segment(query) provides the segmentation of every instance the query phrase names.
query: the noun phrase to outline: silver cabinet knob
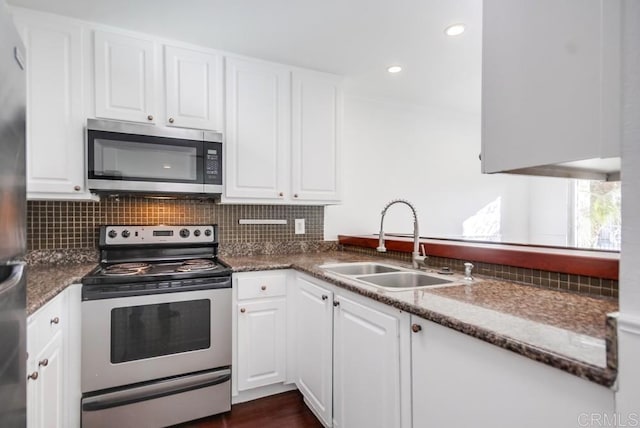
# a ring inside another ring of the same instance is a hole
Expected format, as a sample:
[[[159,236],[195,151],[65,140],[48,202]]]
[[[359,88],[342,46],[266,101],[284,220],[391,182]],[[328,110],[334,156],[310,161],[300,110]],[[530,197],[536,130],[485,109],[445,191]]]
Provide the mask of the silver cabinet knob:
[[[266,285],[262,285],[261,288],[262,291],[264,291],[268,288],[267,287]]]
[[[284,196],[283,192],[279,192],[279,196],[282,197]]]
[[[412,324],[411,328],[414,333],[417,333],[421,331],[422,329],[421,325],[417,324]]]
[[[245,313],[246,311],[246,309],[245,308],[241,308],[240,311],[241,313]]]
[[[45,367],[48,366],[48,359],[44,358],[46,359],[41,360],[38,364],[39,368],[41,366]]]
[[[75,187],[74,185],[74,189],[75,191],[79,191],[81,190],[81,186],[77,185]]]
[[[169,123],[174,123],[174,118],[171,117],[168,119]]]
[[[294,194],[294,198],[298,198],[298,194]]]
[[[50,324],[59,324],[60,320],[59,321],[59,317],[55,317],[50,320]]]
[[[338,301],[334,301],[333,304],[334,307],[338,307],[340,304],[340,302]]]
[[[39,375],[37,371],[32,372],[34,373],[28,374],[27,378],[31,380],[37,380],[37,379]]]
[[[326,295],[322,295],[322,300],[324,301],[328,299],[328,296]]]
[[[147,118],[149,121],[153,121],[154,118],[153,115],[148,115]]]

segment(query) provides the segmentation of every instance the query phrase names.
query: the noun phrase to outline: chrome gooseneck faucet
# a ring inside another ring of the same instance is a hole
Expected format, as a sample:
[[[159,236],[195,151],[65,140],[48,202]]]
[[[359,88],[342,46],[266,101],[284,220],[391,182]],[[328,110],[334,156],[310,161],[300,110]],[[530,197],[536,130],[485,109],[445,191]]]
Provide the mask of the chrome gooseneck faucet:
[[[397,203],[402,203],[408,206],[412,210],[414,221],[414,231],[413,229],[414,246],[412,254],[412,265],[415,269],[419,268],[419,262],[423,262],[426,258],[426,254],[421,256],[418,249],[419,245],[419,229],[417,213],[413,205],[407,200],[398,199],[390,201],[383,209],[381,213],[381,218],[379,236],[379,244],[377,248],[377,252],[386,252],[384,233],[384,229],[383,228],[385,215],[389,207]]]

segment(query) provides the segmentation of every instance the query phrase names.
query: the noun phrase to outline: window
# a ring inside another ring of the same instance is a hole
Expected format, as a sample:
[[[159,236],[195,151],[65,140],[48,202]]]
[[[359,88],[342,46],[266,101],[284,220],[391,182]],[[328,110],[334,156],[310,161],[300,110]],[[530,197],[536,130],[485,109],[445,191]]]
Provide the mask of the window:
[[[620,250],[621,240],[621,189],[620,182],[607,182],[580,180],[576,180],[574,190],[573,238],[575,247],[609,250]]]

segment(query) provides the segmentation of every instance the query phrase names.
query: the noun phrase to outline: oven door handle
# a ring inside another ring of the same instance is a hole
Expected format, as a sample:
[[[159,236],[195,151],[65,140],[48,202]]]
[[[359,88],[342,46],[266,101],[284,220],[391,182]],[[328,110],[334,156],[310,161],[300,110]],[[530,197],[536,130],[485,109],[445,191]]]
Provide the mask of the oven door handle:
[[[230,381],[231,377],[231,369],[224,369],[196,375],[190,375],[178,378],[165,380],[151,384],[103,394],[96,396],[82,399],[82,411],[97,411],[126,405],[203,388]]]

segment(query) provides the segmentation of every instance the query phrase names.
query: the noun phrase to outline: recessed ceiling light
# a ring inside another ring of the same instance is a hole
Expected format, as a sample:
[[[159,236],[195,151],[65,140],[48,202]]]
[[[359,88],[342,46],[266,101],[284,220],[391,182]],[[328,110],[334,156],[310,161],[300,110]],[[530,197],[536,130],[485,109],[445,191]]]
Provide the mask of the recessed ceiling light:
[[[403,67],[395,65],[397,66],[391,66],[387,68],[387,71],[390,73],[397,73],[403,70],[402,69],[402,68]]]
[[[453,24],[447,27],[446,27],[444,31],[446,35],[451,36],[457,36],[465,32],[465,28],[464,24]]]

